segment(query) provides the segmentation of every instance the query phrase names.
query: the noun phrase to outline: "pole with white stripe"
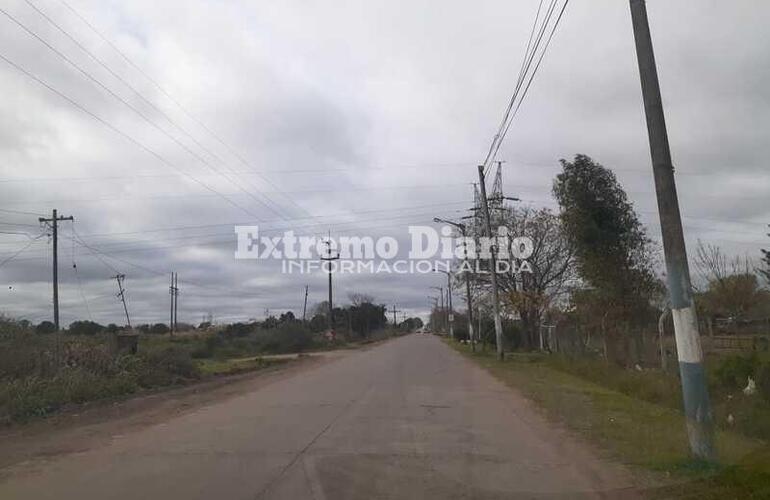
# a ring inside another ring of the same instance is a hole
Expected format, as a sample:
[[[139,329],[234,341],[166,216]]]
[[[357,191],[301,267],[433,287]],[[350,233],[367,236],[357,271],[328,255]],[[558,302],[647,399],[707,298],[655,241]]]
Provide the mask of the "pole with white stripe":
[[[690,447],[694,456],[700,459],[711,460],[715,458],[713,439],[713,416],[710,404],[697,320],[691,290],[691,284],[673,168],[646,8],[645,0],[630,0],[631,13],[648,131],[667,272],[667,278],[681,378],[685,413]]]

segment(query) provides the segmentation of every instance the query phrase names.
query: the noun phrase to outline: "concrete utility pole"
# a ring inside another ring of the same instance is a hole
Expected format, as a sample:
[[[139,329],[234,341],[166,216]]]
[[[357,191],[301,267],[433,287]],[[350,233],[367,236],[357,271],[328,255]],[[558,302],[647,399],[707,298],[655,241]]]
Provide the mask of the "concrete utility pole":
[[[329,307],[328,312],[329,330],[332,331],[334,330],[333,295],[332,280],[332,266],[331,262],[340,259],[340,255],[339,252],[336,256],[332,257],[331,252],[331,240],[330,235],[326,242],[328,255],[327,257],[321,257],[322,262],[323,261],[329,262],[328,267],[328,305]]]
[[[60,328],[59,315],[58,273],[58,222],[67,220],[74,221],[73,216],[58,216],[56,209],[52,209],[52,218],[47,218],[39,217],[39,223],[50,223],[52,231],[53,261],[53,296],[54,322],[57,332]]]
[[[304,301],[303,308],[302,321],[305,322],[306,318],[307,301],[308,297],[308,285],[306,285],[305,288]]]
[[[645,1],[641,0],[630,0],[630,5],[647,125],[666,264],[668,285],[680,371],[689,442],[692,453],[698,458],[708,460],[715,459],[713,414],[711,409],[695,308],[692,300],[690,276],[672,163]]]
[[[119,288],[119,292],[117,296],[122,302],[127,321],[127,324],[130,330],[132,328],[131,325],[129,315],[125,298],[125,291],[123,287],[123,282],[125,279],[125,274],[118,274],[112,278],[116,280]]]
[[[496,257],[497,247],[494,243],[490,248],[491,255],[490,259],[491,267],[490,271],[493,293],[493,310],[498,359],[502,361],[504,358],[503,339],[502,324],[500,315],[498,282],[496,271]],[[494,241],[495,236],[492,231],[489,206],[487,198],[484,174],[484,166],[479,164],[478,169],[481,194],[481,199],[487,236]]]

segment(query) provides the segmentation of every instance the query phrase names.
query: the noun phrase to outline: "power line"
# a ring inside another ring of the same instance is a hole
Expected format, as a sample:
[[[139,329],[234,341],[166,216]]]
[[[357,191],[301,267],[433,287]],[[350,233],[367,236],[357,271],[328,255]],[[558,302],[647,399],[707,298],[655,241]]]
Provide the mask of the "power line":
[[[538,71],[556,30],[562,18],[569,1],[565,0],[553,25],[549,35],[535,65],[533,70],[529,73],[529,78],[513,111],[510,104],[503,124],[503,128],[498,132],[497,139],[487,156],[483,164],[487,169],[492,165],[513,121],[518,113],[537,72]],[[520,75],[523,78],[519,80],[513,97],[512,102],[518,97],[519,92],[539,48],[544,34],[551,19],[558,0],[553,0],[550,4],[539,31],[537,39],[530,53],[526,67]]]
[[[107,64],[97,56],[34,4],[31,0],[25,0],[25,2],[47,21],[70,40],[93,60],[107,71],[116,79],[159,114],[164,117],[166,121],[181,132],[202,150],[220,162],[225,166],[233,173],[233,169],[229,167],[223,159],[200,142],[196,138],[161,109],[153,103],[134,87],[118,74]],[[259,203],[279,215],[281,215],[261,200],[254,199]],[[268,201],[272,201],[262,193]],[[253,189],[259,190],[252,185]]]
[[[128,63],[134,68],[160,91],[164,95],[172,102],[192,121],[204,130],[219,143],[223,146],[246,167],[252,169],[251,165],[231,146],[223,140],[220,136],[194,116],[177,100],[172,97],[159,83],[152,78],[136,64],[124,53],[91,23],[67,2],[63,0],[60,2],[77,17],[82,22],[114,50]],[[309,215],[309,212],[279,190],[277,186],[267,178],[256,172],[269,186],[277,190],[279,194],[283,194],[285,199],[302,213]],[[266,197],[272,203],[277,206],[275,202]]]
[[[4,212],[18,214],[35,216],[36,217],[45,216],[46,214],[34,212],[20,211],[16,210],[4,209],[0,208],[0,212]]]
[[[0,267],[13,260],[17,256],[21,254],[21,253],[25,251],[35,243],[42,237],[46,234],[42,234],[37,237],[32,239],[23,247],[5,259],[0,262]]]
[[[57,95],[85,114],[146,152],[157,159],[164,164],[215,194],[237,208],[254,217],[257,217],[247,209],[233,201],[215,189],[188,173],[182,170],[177,166],[127,133],[117,127],[99,116],[72,98],[65,94],[27,70],[1,53],[0,58],[9,65],[18,71],[53,93]]]
[[[154,122],[140,110],[117,94],[102,82],[80,66],[70,58],[40,36],[4,9],[0,8],[0,12],[21,28],[28,34],[37,40],[82,75],[132,111],[151,126],[160,132],[214,172],[216,172],[237,188],[250,196],[256,201],[272,211],[274,210],[217,169],[209,162],[182,142]]]

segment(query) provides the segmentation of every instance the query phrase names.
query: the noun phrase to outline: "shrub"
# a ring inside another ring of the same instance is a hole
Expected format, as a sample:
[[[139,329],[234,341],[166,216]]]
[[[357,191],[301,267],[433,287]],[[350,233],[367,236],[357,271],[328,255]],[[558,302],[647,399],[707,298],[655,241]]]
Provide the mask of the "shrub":
[[[96,375],[81,368],[65,368],[53,378],[44,378],[35,376],[14,380],[8,380],[0,383],[0,403],[1,413],[5,419],[24,421],[31,417],[47,415],[67,404],[78,403],[130,393],[136,391],[136,384],[132,377],[125,373],[114,377],[105,377]]]
[[[41,334],[50,334],[56,332],[56,327],[54,323],[50,321],[43,321],[35,327],[36,333]]]
[[[736,355],[725,358],[717,367],[714,372],[717,382],[724,388],[728,390],[736,390],[745,386],[749,376],[754,376],[758,361],[755,355],[748,357]]]
[[[198,367],[187,350],[176,346],[172,346],[140,357],[131,366],[135,372],[139,385],[143,387],[150,387],[168,385],[199,378],[200,374]]]
[[[758,392],[765,401],[770,402],[770,362],[764,362],[756,371],[756,383]]]
[[[149,328],[149,333],[154,334],[164,334],[169,332],[170,331],[168,326],[162,323],[158,323],[153,325]]]
[[[82,321],[76,321],[70,324],[68,331],[69,334],[74,335],[94,335],[104,330],[104,327],[101,325],[92,321],[84,320]]]

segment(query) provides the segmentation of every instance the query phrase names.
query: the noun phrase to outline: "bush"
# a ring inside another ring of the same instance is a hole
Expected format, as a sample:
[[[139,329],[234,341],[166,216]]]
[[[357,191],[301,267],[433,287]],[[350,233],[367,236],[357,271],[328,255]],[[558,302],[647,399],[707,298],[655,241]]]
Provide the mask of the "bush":
[[[76,321],[70,324],[68,329],[68,333],[72,335],[94,335],[104,330],[104,327],[101,325],[92,321],[85,320],[83,321]]]
[[[45,378],[34,376],[16,380],[10,380],[0,383],[0,414],[4,420],[23,421],[31,417],[48,415],[67,404],[78,403],[121,395],[134,392],[137,387],[133,377],[125,373],[114,377],[105,377],[96,375],[81,368],[65,368],[53,378]]]
[[[713,372],[719,385],[728,390],[736,390],[745,387],[749,376],[754,376],[758,362],[757,358],[753,355],[750,357],[736,355],[725,358]]]
[[[168,326],[162,323],[158,323],[153,325],[149,328],[149,333],[154,334],[164,334],[169,332],[170,330]]]
[[[187,350],[173,345],[162,350],[137,357],[133,360],[127,361],[125,365],[136,377],[137,382],[140,386],[145,388],[175,384],[199,378],[200,374],[198,367]]]
[[[756,371],[756,383],[758,392],[765,401],[770,402],[770,362],[764,362]]]
[[[41,334],[50,334],[56,332],[56,327],[54,323],[50,321],[43,321],[35,327],[36,333]]]

